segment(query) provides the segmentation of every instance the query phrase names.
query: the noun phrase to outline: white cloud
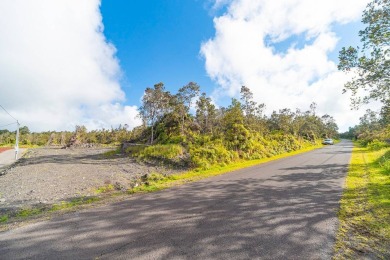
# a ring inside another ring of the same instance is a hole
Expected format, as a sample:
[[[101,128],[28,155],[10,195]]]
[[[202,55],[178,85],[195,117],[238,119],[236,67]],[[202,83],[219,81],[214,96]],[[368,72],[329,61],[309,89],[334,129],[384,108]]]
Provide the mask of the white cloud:
[[[337,66],[328,56],[334,50],[341,36],[332,31],[334,24],[343,24],[359,20],[368,0],[323,0],[319,1],[303,0],[276,1],[272,0],[233,0],[227,1],[217,0],[214,5],[219,6],[228,2],[227,11],[223,16],[213,18],[216,32],[213,38],[202,44],[201,53],[205,60],[206,69],[210,77],[218,83],[221,87],[213,94],[217,97],[222,95],[237,96],[242,85],[250,87],[257,102],[265,103],[270,111],[287,107],[293,109],[297,108],[308,109],[310,103],[314,102],[318,103],[318,112],[322,114],[326,113],[334,116],[342,130],[357,123],[359,117],[364,111],[350,111],[350,99],[349,95],[341,95],[343,84],[351,77],[338,71]],[[282,52],[274,46],[291,43],[287,51]],[[306,44],[294,44],[298,39]]]
[[[0,104],[7,108],[21,123],[36,131],[73,129],[76,124],[85,124],[88,129],[116,126],[126,124],[134,126],[140,123],[135,119],[136,107],[120,105],[125,99],[125,95],[120,86],[119,81],[121,72],[114,45],[107,42],[103,33],[102,17],[100,11],[100,0],[79,1],[75,0],[40,0],[34,1],[12,0],[5,0],[0,2]],[[0,113],[0,125],[7,123],[11,120],[5,113]]]

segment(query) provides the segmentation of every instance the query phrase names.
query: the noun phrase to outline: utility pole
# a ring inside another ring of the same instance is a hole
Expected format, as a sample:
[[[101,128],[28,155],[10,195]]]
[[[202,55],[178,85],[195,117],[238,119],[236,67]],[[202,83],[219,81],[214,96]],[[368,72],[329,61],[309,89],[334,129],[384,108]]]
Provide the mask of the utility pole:
[[[18,158],[19,148],[19,127],[20,125],[17,119],[17,128],[16,133],[15,148],[15,160],[19,159]]]
[[[15,146],[15,160],[19,159],[18,158],[19,148],[19,129],[20,125],[17,119],[10,114],[1,104],[0,107],[1,108],[12,118],[16,121],[17,127],[16,135]],[[13,122],[12,124],[14,124]]]

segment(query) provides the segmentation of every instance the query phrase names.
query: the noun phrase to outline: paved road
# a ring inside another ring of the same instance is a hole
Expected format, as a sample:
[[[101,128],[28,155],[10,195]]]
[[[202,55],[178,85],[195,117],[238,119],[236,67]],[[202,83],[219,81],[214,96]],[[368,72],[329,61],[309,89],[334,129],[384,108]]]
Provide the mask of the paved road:
[[[15,162],[15,149],[9,149],[11,150],[7,150],[0,153],[0,169],[3,167],[7,166]],[[23,149],[19,148],[19,158],[22,156],[26,149]]]
[[[0,234],[0,259],[7,259],[156,259],[330,259],[337,225],[336,215],[352,147],[352,143],[344,141],[339,144],[296,156],[272,162],[194,183],[151,194],[140,195],[119,203],[62,216],[55,219],[27,226]]]

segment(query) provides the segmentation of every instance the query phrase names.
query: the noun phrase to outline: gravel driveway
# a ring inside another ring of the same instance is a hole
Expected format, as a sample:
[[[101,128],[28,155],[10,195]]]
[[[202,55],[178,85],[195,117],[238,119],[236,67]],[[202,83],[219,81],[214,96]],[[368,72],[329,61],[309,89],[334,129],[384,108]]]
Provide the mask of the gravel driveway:
[[[146,173],[157,172],[167,174],[171,174],[179,171],[166,168],[137,163],[133,159],[119,155],[109,158],[103,154],[111,149],[100,149],[92,148],[84,149],[37,148],[39,149],[30,149],[23,158],[0,176],[0,214],[10,210],[14,210],[25,206],[50,204],[69,199],[82,196],[89,196],[96,195],[96,189],[105,185],[111,184],[122,187],[124,189],[128,188],[131,181]]]

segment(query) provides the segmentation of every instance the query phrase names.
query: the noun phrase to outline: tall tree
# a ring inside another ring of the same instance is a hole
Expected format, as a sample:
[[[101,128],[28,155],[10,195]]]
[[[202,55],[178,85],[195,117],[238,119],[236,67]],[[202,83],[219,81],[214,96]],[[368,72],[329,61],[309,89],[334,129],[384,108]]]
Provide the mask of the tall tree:
[[[202,134],[203,133],[212,133],[213,129],[213,124],[215,120],[216,116],[216,109],[214,104],[212,104],[211,99],[207,97],[205,93],[202,93],[198,100],[196,102],[196,120],[200,126]]]
[[[256,102],[253,101],[253,94],[249,88],[245,86],[242,86],[240,92],[241,96],[242,106],[245,116],[249,117],[255,114],[256,106]]]
[[[245,86],[242,86],[240,92],[241,96],[240,98],[242,102],[242,109],[244,113],[245,119],[245,126],[252,130],[257,131],[262,133],[266,132],[266,121],[264,116],[265,104],[261,103],[262,104],[257,104],[253,99],[253,94],[249,88]]]
[[[162,118],[169,108],[169,104],[171,97],[170,93],[166,91],[163,83],[154,84],[154,88],[147,88],[142,99],[142,105],[139,109],[139,115],[143,120],[145,124],[151,126],[151,137],[150,142],[153,143],[154,139],[154,126],[158,120]]]
[[[344,92],[351,91],[352,95],[352,106],[357,109],[362,103],[367,103],[371,100],[377,100],[385,103],[390,101],[390,0],[374,0],[367,5],[363,13],[362,22],[366,25],[365,29],[359,32],[362,44],[362,48],[354,47],[342,48],[339,54],[339,62],[338,69],[344,71],[353,71],[358,74],[344,86]],[[361,97],[360,95],[362,92],[367,94]]]
[[[227,142],[227,146],[231,149],[237,151],[244,149],[248,140],[250,137],[250,132],[245,128],[244,123],[244,117],[242,109],[242,104],[238,100],[233,98],[232,100],[232,104],[228,107],[223,115],[222,122],[224,133],[223,131],[224,138]]]
[[[181,133],[183,136],[184,132],[185,118],[188,114],[192,104],[193,99],[199,95],[200,88],[197,83],[193,82],[189,82],[189,83],[178,90],[177,97],[177,101],[178,101],[177,105],[179,109],[178,108],[181,118]]]

